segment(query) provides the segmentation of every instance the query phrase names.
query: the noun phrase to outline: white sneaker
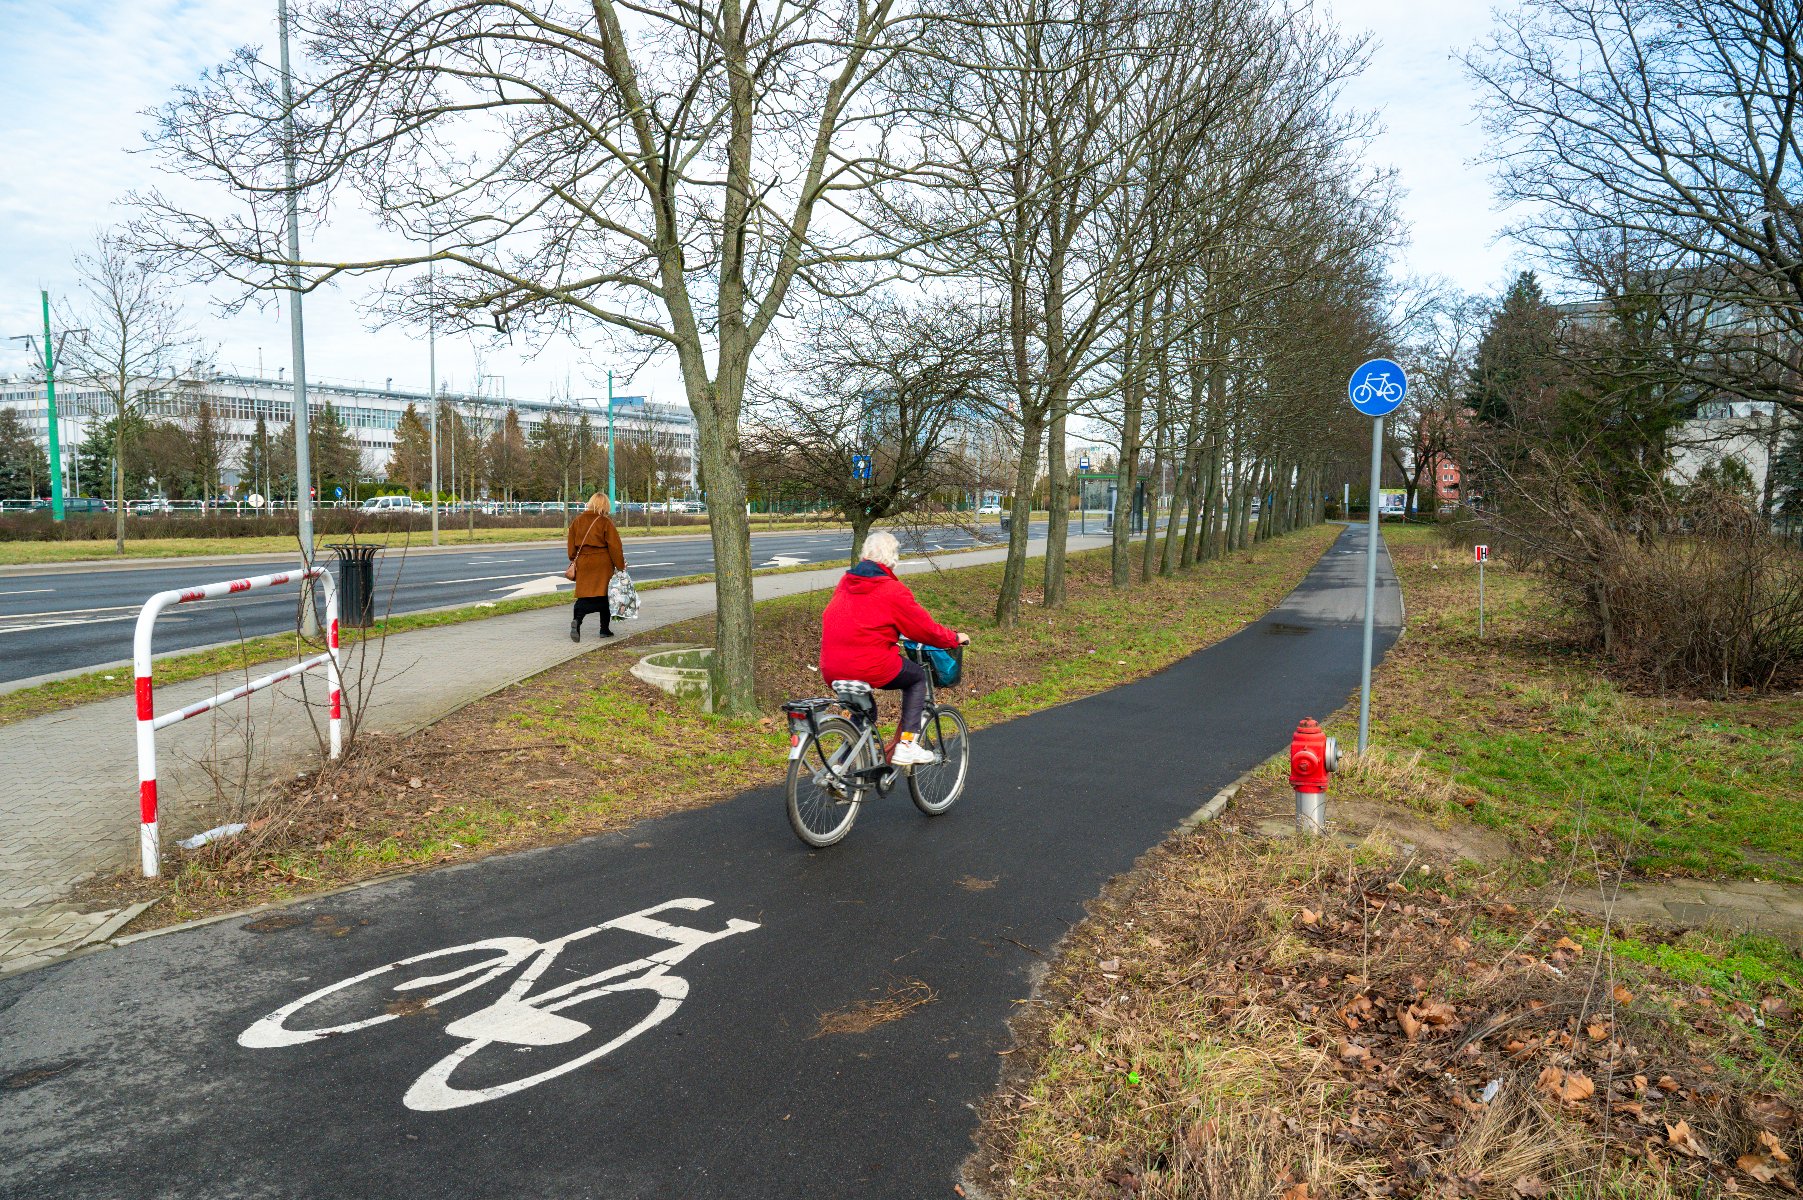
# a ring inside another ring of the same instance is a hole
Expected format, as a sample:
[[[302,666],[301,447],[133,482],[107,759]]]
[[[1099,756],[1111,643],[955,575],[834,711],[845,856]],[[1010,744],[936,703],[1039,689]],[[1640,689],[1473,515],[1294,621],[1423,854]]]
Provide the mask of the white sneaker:
[[[898,743],[890,758],[892,765],[901,766],[929,765],[938,761],[938,756],[932,751],[920,744],[918,740],[911,740]]]

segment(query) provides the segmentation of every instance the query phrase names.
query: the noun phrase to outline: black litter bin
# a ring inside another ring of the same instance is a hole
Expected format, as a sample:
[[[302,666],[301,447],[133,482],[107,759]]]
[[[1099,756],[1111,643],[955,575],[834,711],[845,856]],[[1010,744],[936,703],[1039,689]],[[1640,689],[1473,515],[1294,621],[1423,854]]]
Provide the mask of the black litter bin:
[[[1000,533],[1005,536],[1010,534],[1011,530],[1012,519],[1010,515],[1004,515],[1000,517]]]
[[[334,543],[330,545],[338,560],[340,627],[368,627],[373,624],[374,608],[374,559],[381,547],[371,544],[349,543]]]

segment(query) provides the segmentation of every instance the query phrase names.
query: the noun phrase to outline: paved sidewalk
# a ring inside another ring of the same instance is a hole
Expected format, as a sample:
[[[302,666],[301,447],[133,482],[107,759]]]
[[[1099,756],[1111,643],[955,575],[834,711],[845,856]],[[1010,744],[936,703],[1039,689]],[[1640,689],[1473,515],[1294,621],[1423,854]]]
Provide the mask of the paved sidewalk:
[[[121,697],[11,724],[0,739],[0,968],[9,970],[87,940],[114,913],[60,914],[60,899],[90,876],[135,865],[138,839],[134,699]],[[471,701],[606,644],[590,635],[577,645],[567,638],[568,611],[559,607],[404,633],[346,651],[346,710],[363,705],[363,729],[402,734],[430,724]],[[158,732],[161,837],[165,844],[229,818],[239,796],[259,790],[281,774],[318,763],[325,728],[323,675],[315,673]],[[712,582],[645,592],[640,620],[619,626],[631,638],[714,610]],[[844,569],[758,576],[754,592],[759,600],[832,587]],[[223,675],[157,689],[156,708],[162,713],[206,698],[243,681],[242,676]],[[1001,561],[1006,548],[942,555],[936,564],[947,569]],[[1071,538],[1072,551],[1107,545],[1105,537]],[[904,561],[903,573],[936,569],[931,558]],[[1031,554],[1043,554],[1042,541],[1031,544]]]

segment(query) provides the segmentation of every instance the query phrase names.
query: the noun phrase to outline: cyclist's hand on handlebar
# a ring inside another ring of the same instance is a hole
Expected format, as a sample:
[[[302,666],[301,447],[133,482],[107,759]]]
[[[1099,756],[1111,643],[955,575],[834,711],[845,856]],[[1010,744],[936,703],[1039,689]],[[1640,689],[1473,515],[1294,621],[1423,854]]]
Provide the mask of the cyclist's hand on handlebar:
[[[968,634],[960,632],[957,636],[958,638],[958,644],[961,646],[969,644],[971,640]]]

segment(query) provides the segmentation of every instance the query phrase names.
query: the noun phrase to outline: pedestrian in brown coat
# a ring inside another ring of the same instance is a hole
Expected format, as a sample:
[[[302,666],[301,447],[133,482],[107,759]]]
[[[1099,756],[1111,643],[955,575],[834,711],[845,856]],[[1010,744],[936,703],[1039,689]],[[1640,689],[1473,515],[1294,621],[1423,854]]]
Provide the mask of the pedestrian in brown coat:
[[[591,612],[600,614],[600,637],[607,638],[614,636],[610,626],[609,584],[615,572],[626,567],[620,534],[609,513],[610,503],[606,495],[597,492],[570,524],[566,536],[567,552],[575,572],[575,601],[570,633],[571,641],[579,641],[582,621]]]

